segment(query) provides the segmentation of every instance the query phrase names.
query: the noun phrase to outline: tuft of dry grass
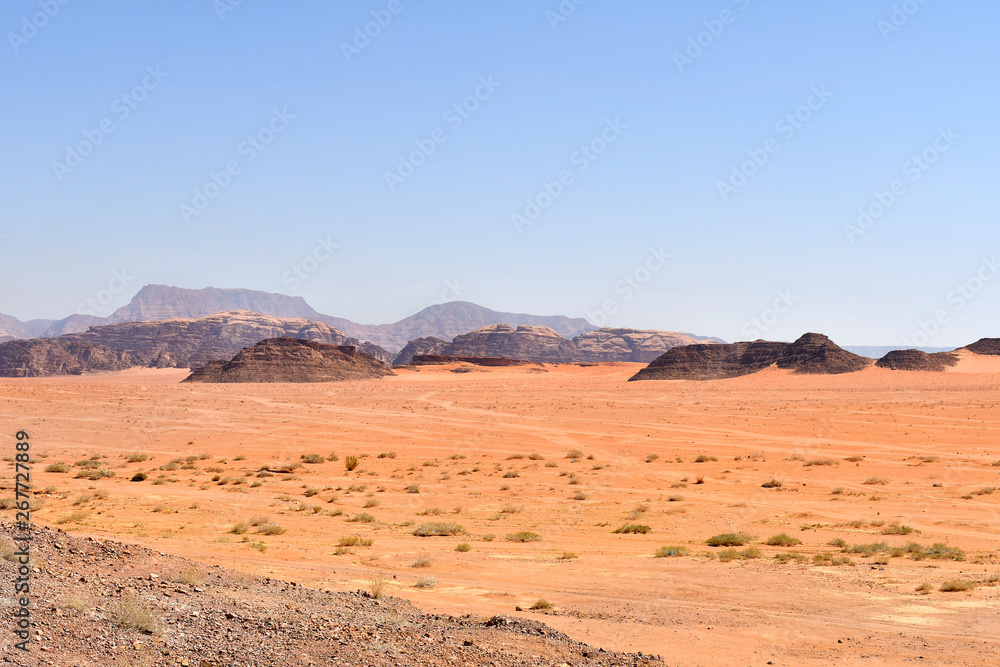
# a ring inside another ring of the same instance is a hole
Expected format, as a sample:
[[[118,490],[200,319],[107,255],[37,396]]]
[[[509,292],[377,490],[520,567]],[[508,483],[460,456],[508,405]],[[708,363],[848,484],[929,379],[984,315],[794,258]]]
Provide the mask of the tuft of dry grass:
[[[463,527],[455,523],[436,522],[422,524],[413,530],[413,534],[420,537],[431,536],[449,536],[461,534],[465,532]]]
[[[544,599],[538,599],[529,609],[536,610],[547,610],[552,608],[553,604]]]
[[[414,558],[411,563],[411,568],[425,568],[429,567],[433,564],[433,560],[427,554],[423,554]]]
[[[187,566],[173,574],[172,579],[175,583],[184,584],[191,586],[200,586],[204,583],[205,579],[204,575],[195,566]]]
[[[943,582],[938,589],[943,592],[961,592],[973,590],[976,586],[976,583],[966,580],[951,580]]]
[[[366,589],[372,597],[377,600],[384,597],[389,584],[389,580],[383,573],[379,572],[368,576]]]
[[[351,455],[346,457],[344,461],[345,469],[349,472],[355,470],[359,464],[359,459],[355,456]]]
[[[133,594],[126,594],[112,604],[108,612],[108,617],[111,622],[124,629],[131,630],[137,630],[146,634],[153,634],[157,632],[160,626],[160,619],[152,608]]]

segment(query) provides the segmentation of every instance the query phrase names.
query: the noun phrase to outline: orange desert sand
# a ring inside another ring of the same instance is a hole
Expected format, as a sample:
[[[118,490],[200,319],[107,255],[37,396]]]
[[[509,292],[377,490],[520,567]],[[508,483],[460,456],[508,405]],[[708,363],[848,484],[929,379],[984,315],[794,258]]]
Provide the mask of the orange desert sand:
[[[772,369],[742,378],[707,382],[625,382],[642,364],[531,366],[483,369],[460,364],[404,369],[383,380],[324,384],[220,385],[180,384],[187,370],[136,370],[101,376],[0,381],[0,411],[10,452],[14,429],[27,429],[33,442],[35,490],[43,501],[33,519],[78,535],[111,538],[214,564],[327,589],[357,590],[378,570],[392,577],[390,594],[408,598],[426,612],[521,615],[539,620],[595,647],[662,655],[668,665],[994,665],[1000,663],[1000,512],[1000,359],[963,354],[961,364],[945,373],[894,372],[877,368],[840,376],[805,376]],[[116,476],[93,481],[75,476],[84,469],[74,463],[99,454]],[[705,544],[712,535],[743,532],[757,539],[732,550]],[[413,531],[426,523],[458,523],[462,535],[419,537]],[[266,516],[285,532],[237,526]],[[767,546],[768,539],[783,532],[801,545]],[[655,557],[663,546],[687,548],[688,555]],[[374,540],[372,546],[337,546],[351,536]],[[974,584],[969,590],[941,591],[946,581]],[[624,525],[650,526],[649,533],[615,533]],[[540,536],[540,541],[508,541],[523,530]],[[42,472],[57,461],[69,464],[69,473]],[[554,605],[547,611],[529,611],[540,598]],[[358,469],[346,472],[347,456],[359,456]],[[150,456],[146,461],[125,462],[133,452]],[[149,474],[144,482],[129,481],[139,471]]]

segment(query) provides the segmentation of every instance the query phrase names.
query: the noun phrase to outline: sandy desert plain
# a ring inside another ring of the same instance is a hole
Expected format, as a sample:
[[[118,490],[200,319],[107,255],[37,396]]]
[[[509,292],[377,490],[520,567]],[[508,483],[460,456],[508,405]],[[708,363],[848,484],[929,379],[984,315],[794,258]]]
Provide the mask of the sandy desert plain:
[[[961,364],[944,373],[898,372],[875,368],[840,376],[812,376],[771,369],[741,378],[703,382],[626,382],[642,364],[554,365],[483,369],[452,365],[406,369],[382,380],[321,384],[222,385],[180,384],[187,370],[136,370],[107,375],[0,381],[0,422],[30,431],[35,455],[36,522],[82,536],[109,538],[247,572],[329,590],[363,590],[378,572],[389,578],[389,594],[409,599],[422,610],[453,614],[505,614],[534,618],[595,647],[662,655],[668,665],[1000,665],[1000,481],[1000,358],[964,356]],[[424,524],[457,524],[463,532],[446,536],[416,536]],[[708,546],[709,537],[742,532],[751,536],[742,546]],[[116,474],[94,480],[76,477],[88,468],[97,459]],[[626,526],[649,526],[646,533],[615,532]],[[359,457],[356,470],[346,471],[348,456]],[[549,609],[530,609],[541,599],[552,603]],[[13,452],[13,431],[2,438]]]

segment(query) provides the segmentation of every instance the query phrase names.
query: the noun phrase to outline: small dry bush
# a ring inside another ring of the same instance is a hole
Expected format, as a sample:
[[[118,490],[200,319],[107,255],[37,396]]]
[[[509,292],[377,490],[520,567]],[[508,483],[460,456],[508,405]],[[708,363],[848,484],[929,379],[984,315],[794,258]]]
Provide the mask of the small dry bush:
[[[424,589],[428,589],[436,587],[438,583],[438,578],[431,576],[433,577],[425,577],[418,580],[414,585],[415,588]]]
[[[755,539],[755,537],[745,532],[729,533],[717,535],[710,538],[706,541],[707,545],[715,547],[722,546],[728,547],[743,546]]]
[[[287,531],[276,523],[266,523],[258,526],[258,532],[261,534],[270,536],[283,534]]]
[[[802,545],[802,540],[788,535],[785,533],[781,533],[771,537],[766,541],[766,545],[770,546],[787,547]]]
[[[538,599],[531,607],[532,610],[547,610],[553,607],[553,604],[544,599]]]
[[[651,532],[651,526],[640,524],[626,524],[612,531],[617,534],[646,534]]]
[[[300,457],[303,462],[307,464],[319,464],[323,463],[327,460],[324,456],[317,454],[305,454]]]
[[[512,542],[523,543],[539,541],[543,540],[539,534],[528,531],[520,531],[520,532],[509,534],[506,537],[507,541]]]
[[[47,465],[44,470],[48,473],[68,473],[71,469],[69,465],[62,462],[58,462]]]
[[[782,488],[782,482],[776,479],[772,479],[762,484],[762,488]]]
[[[346,457],[344,461],[345,469],[348,471],[353,471],[359,466],[359,460],[355,455],[351,455]]]

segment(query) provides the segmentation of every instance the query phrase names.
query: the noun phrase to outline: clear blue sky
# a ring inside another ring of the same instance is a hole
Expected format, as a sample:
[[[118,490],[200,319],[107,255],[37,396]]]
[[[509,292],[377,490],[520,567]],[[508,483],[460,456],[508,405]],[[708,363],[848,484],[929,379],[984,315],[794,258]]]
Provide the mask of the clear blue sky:
[[[959,345],[1000,332],[1000,276],[982,262],[1000,251],[997,197],[999,4],[985,1],[912,0],[892,25],[896,0],[851,0],[811,3],[716,0],[698,3],[588,0],[558,23],[559,0],[531,2],[346,2],[246,0],[222,13],[223,0],[181,0],[171,3],[10,0],[0,10],[0,235],[0,312],[23,319],[65,317],[111,284],[118,293],[101,315],[124,303],[145,283],[250,288],[303,295],[319,311],[367,323],[393,322],[440,299],[462,298],[499,310],[590,317],[614,325],[689,331],[736,340],[748,335],[788,340],[807,330],[824,332],[843,344],[901,344],[937,313],[942,321],[921,345]],[[239,170],[201,212],[185,221],[182,208],[232,161]],[[851,242],[845,229],[897,182],[892,204]],[[391,190],[386,177],[420,141],[436,150]],[[719,185],[753,153],[768,160],[723,197]],[[103,124],[114,127],[77,166],[67,167],[67,147],[85,143]],[[367,45],[344,52],[375,11],[392,18]],[[305,263],[305,281],[288,272],[314,254],[326,257],[317,237],[339,245],[327,262]],[[518,233],[511,216],[526,212],[528,198],[550,205]],[[579,147],[613,138],[601,155],[584,156]],[[780,289],[792,293],[781,314],[769,313]],[[463,118],[445,112],[479,92]],[[672,255],[665,263],[651,258],[650,247]],[[934,164],[907,163],[927,150]],[[550,203],[542,181],[561,191]],[[38,14],[46,3],[58,8],[50,18]],[[111,281],[125,268],[127,287]],[[796,111],[804,121],[778,124]]]

